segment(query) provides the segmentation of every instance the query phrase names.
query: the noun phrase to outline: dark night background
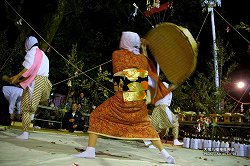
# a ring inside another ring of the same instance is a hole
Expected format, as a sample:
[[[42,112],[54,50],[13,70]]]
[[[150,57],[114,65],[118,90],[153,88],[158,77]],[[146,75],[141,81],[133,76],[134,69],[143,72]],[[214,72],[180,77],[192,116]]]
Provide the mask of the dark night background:
[[[111,55],[114,50],[118,48],[120,33],[125,30],[131,30],[137,32],[142,36],[146,34],[151,29],[151,25],[140,12],[146,11],[146,0],[136,0],[104,1],[100,0],[94,1],[75,1],[69,1],[69,6],[65,9],[64,17],[51,43],[52,46],[66,58],[72,48],[72,44],[78,43],[77,51],[79,58],[83,61],[84,65],[83,70],[87,70],[105,62],[111,59]],[[237,29],[248,41],[244,40],[231,26],[229,32],[225,31],[229,25],[224,21],[226,20],[234,27],[242,22],[249,25],[250,21],[249,16],[250,12],[247,0],[222,0],[222,7],[214,7],[223,17],[222,19],[215,11],[216,36],[224,41],[227,52],[234,51],[235,55],[232,60],[240,64],[237,68],[231,75],[232,82],[236,82],[240,80],[250,83],[250,42],[249,44],[250,33],[245,30]],[[165,21],[171,22],[188,28],[195,38],[199,35],[198,42],[200,46],[198,58],[198,63],[196,71],[207,72],[206,63],[213,61],[212,48],[212,37],[210,15],[208,17],[200,34],[199,31],[205,18],[207,11],[203,12],[199,1],[195,0],[185,1],[187,0],[173,0],[173,9],[166,11]],[[43,34],[43,25],[51,12],[55,10],[55,5],[56,1],[46,0],[36,0],[38,1],[25,0],[20,14],[38,33]],[[1,2],[0,11],[1,18],[0,31],[6,32],[7,40],[9,47],[13,47],[15,43],[23,43],[20,37],[19,30],[14,21],[7,18],[14,18],[16,14],[12,10],[3,0]],[[54,50],[47,53],[50,59],[51,66],[50,73],[50,78],[53,83],[60,81],[66,77],[62,70],[65,65],[65,61]],[[128,21],[129,15],[134,11],[133,3],[137,4],[140,10],[133,21]],[[20,62],[12,62],[11,75],[19,70]],[[12,0],[7,0],[15,9],[20,2]],[[111,72],[111,64],[107,64],[103,67]],[[154,16],[163,18],[163,12],[159,15]],[[154,20],[151,16],[150,21],[154,23]],[[161,3],[166,2],[162,0]]]

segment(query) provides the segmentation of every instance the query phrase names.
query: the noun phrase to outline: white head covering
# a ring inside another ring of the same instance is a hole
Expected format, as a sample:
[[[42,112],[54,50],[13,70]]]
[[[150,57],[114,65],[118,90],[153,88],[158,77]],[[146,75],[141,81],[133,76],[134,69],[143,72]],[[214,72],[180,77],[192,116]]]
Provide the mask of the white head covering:
[[[32,47],[33,46],[36,44],[38,44],[38,40],[33,36],[29,36],[26,40],[25,43],[25,47],[26,51],[29,51]]]
[[[140,38],[138,34],[137,33],[126,31],[128,32],[122,32],[122,34],[120,42],[120,49],[126,49],[132,52],[137,55],[140,54]]]

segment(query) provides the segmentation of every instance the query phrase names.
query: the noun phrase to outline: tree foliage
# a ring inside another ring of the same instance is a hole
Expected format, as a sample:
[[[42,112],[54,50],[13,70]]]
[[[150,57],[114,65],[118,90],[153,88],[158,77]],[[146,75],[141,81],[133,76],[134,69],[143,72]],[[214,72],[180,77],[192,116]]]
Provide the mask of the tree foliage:
[[[0,27],[1,70],[1,74],[12,75],[19,71],[24,53],[23,49],[23,44],[27,35],[32,34],[37,36],[40,42],[41,46],[46,52],[50,60],[50,79],[54,85],[53,90],[64,94],[68,93],[69,88],[65,82],[58,84],[56,83],[72,77],[72,90],[79,92],[80,89],[88,89],[92,101],[94,106],[99,104],[112,94],[112,83],[109,82],[112,69],[111,63],[104,63],[111,59],[112,50],[118,49],[120,36],[122,31],[134,31],[143,36],[152,28],[148,21],[148,19],[152,22],[166,14],[165,19],[160,21],[168,21],[188,28],[195,38],[199,31],[206,13],[202,13],[202,6],[199,1],[195,0],[186,1],[186,0],[173,1],[173,8],[165,13],[158,13],[152,17],[146,19],[143,14],[146,9],[146,1],[135,1],[139,9],[136,16],[133,21],[127,18],[136,10],[133,5],[134,1],[114,0],[105,1],[101,0],[91,1],[74,0],[70,1],[64,0],[38,0],[39,7],[34,7],[34,2],[30,0],[10,0],[0,2],[3,6],[0,11],[4,17]],[[173,107],[181,107],[182,109],[195,111],[216,112],[214,104],[216,97],[220,97],[224,99],[224,103],[228,101],[225,94],[221,89],[217,95],[213,82],[213,71],[211,47],[212,40],[209,28],[203,30],[199,41],[200,47],[197,70],[191,78],[184,84],[174,91]],[[230,46],[226,47],[228,41],[223,35],[222,38],[226,41],[222,41],[222,46],[218,46],[218,54],[220,58],[220,64],[219,68],[221,81],[230,81],[230,74],[237,66],[231,62],[237,60],[231,52]],[[223,24],[216,29],[218,34],[226,30]],[[240,28],[247,29],[242,23]],[[87,76],[81,73],[87,71]],[[102,71],[97,69],[101,65]],[[225,111],[231,107],[224,107]]]
[[[226,89],[222,83],[231,82],[230,77],[231,72],[235,70],[237,66],[235,62],[231,60],[234,56],[233,52],[228,53],[225,46],[221,40],[218,40],[218,51],[217,49],[218,57],[218,61],[219,67],[218,67],[220,79],[220,85],[219,90],[215,85],[214,80],[214,76],[213,61],[208,62],[206,67],[208,72],[206,75],[206,73],[196,72],[192,80],[187,81],[187,82],[174,91],[173,100],[173,108],[175,109],[178,107],[180,107],[182,111],[188,111],[201,112],[206,114],[217,113],[221,113],[230,112],[236,103],[228,98]],[[218,100],[220,103],[221,110],[218,110],[217,103]]]
[[[101,67],[101,66],[96,70],[94,70],[95,72],[94,80],[86,74],[89,74],[83,70],[85,63],[81,60],[79,60],[77,53],[77,44],[73,44],[72,47],[71,52],[68,56],[68,62],[64,68],[64,70],[67,75],[67,80],[68,90],[68,95],[72,92],[76,93],[74,94],[78,94],[83,91],[86,93],[84,94],[88,96],[88,101],[86,107],[85,105],[85,109],[90,110],[92,109],[92,106],[94,106],[98,105],[108,98],[112,92],[113,91],[107,88],[110,88],[109,83],[110,78],[109,78],[111,74],[106,70],[104,72]],[[66,84],[66,82],[63,83]]]

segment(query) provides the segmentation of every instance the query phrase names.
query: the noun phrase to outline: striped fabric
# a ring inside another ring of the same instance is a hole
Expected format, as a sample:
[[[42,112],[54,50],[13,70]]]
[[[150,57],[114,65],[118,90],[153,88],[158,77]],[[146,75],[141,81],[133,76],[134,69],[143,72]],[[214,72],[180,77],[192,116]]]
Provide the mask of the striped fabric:
[[[175,123],[171,124],[170,122],[167,115],[165,110],[166,110],[167,105],[159,104],[161,105],[156,106],[153,111],[152,115],[150,117],[153,127],[155,128],[158,133],[160,133],[164,130],[166,129],[166,132],[164,136],[168,135],[169,129],[172,128],[172,132],[173,136],[174,139],[178,139],[179,131],[179,125],[178,120],[174,114],[172,112],[173,122]]]
[[[32,102],[30,99],[30,94],[28,88],[25,89],[23,93],[21,105],[23,131],[28,131],[30,124],[30,115],[31,113],[35,113],[40,102],[47,102],[49,98],[52,85],[49,80],[48,77],[44,76],[36,76],[35,79],[35,83],[34,90],[32,96]]]

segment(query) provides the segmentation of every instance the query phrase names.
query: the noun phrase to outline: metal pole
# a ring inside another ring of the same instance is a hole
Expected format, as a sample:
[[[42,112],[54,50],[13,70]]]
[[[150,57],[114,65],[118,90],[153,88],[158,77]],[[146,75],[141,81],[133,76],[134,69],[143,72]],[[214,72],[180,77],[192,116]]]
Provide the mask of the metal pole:
[[[214,19],[214,15],[213,8],[209,8],[208,10],[211,14],[211,18],[212,30],[213,44],[213,48],[214,62],[215,78],[215,83],[217,90],[220,86],[219,76],[218,65],[217,51],[216,40],[215,26]]]
[[[220,85],[219,73],[218,66],[218,60],[217,53],[216,38],[215,27],[214,18],[214,14],[213,7],[209,7],[208,10],[209,13],[210,11],[211,15],[211,21],[212,29],[213,45],[213,50],[214,60],[214,64],[215,80],[216,89],[218,92]],[[220,105],[220,101],[217,101],[217,109],[220,111],[221,110]],[[212,6],[214,5],[209,5]]]

